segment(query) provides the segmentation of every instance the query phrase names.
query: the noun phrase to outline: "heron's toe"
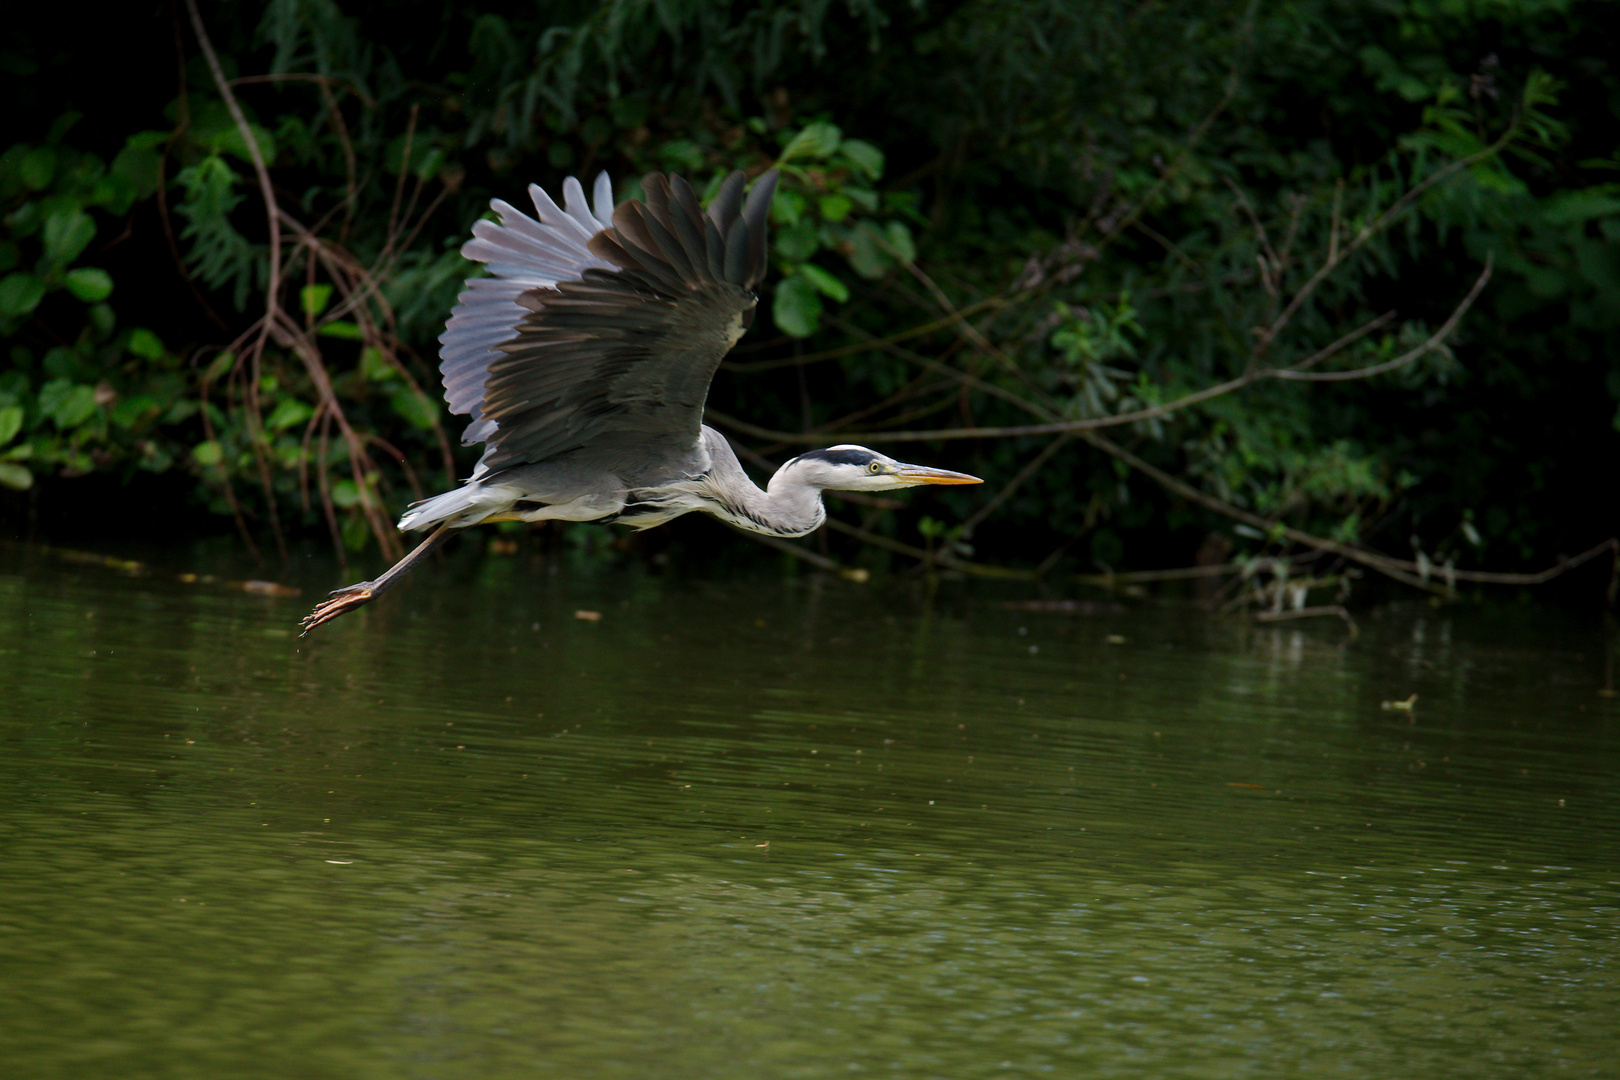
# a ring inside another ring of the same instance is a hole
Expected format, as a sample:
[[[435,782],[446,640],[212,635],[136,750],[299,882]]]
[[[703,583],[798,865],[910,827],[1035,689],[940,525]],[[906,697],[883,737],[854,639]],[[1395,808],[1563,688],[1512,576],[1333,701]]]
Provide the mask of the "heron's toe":
[[[374,595],[371,582],[364,582],[333,591],[327,600],[321,602],[299,623],[302,629],[300,637],[306,636],[313,629],[371,601]]]

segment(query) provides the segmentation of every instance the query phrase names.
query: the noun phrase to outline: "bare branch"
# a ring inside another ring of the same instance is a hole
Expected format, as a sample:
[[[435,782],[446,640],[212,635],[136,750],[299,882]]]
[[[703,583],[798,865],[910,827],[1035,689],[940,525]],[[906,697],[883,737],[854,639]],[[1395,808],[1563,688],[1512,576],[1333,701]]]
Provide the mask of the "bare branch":
[[[1297,370],[1299,366],[1273,371],[1273,376],[1280,379],[1299,381],[1328,382],[1364,379],[1393,371],[1438,348],[1452,332],[1462,317],[1475,301],[1491,277],[1495,253],[1488,253],[1485,265],[1474,285],[1440,328],[1425,341],[1402,355],[1384,363],[1364,368],[1335,372],[1310,372]]]
[[[1055,438],[1038,454],[1027,462],[1012,479],[1007,482],[995,496],[988,500],[961,524],[963,535],[971,535],[974,529],[1005,502],[1026,482],[1037,473],[1061,449],[1071,441],[1072,435],[1064,434]]]
[[[1498,139],[1475,153],[1451,162],[1411,188],[1372,221],[1363,226],[1349,245],[1340,250],[1337,245],[1338,234],[1337,223],[1340,189],[1336,189],[1334,208],[1335,223],[1331,234],[1328,257],[1271,324],[1261,332],[1255,351],[1257,356],[1263,355],[1302,305],[1342,262],[1384,231],[1421,196],[1455,174],[1497,154],[1508,145],[1517,133],[1520,121],[1517,116]]]
[[[1255,619],[1261,622],[1274,622],[1316,617],[1330,616],[1342,619],[1353,637],[1358,636],[1359,628],[1347,609],[1340,605],[1327,605],[1301,608],[1283,611],[1269,611],[1256,614]]]
[[[1411,586],[1442,594],[1449,591],[1419,576],[1423,571],[1417,562],[1394,558],[1351,545],[1306,533],[1264,518],[1214,497],[1160,470],[1099,434],[1089,432],[1081,435],[1084,440],[1146,475],[1167,489],[1197,504],[1262,531],[1314,549],[1334,554]],[[1536,573],[1515,573],[1455,570],[1447,571],[1453,579],[1480,583],[1533,585],[1544,583],[1608,551],[1620,558],[1620,539],[1610,538],[1574,558],[1561,560],[1557,565]]]

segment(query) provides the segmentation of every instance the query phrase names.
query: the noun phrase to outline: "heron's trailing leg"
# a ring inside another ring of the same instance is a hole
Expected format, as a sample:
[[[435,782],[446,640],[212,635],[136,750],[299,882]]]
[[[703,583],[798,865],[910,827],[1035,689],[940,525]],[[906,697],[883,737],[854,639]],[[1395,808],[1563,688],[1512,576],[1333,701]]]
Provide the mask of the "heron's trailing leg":
[[[431,533],[425,540],[377,579],[359,583],[334,591],[301,622],[303,637],[315,628],[372,601],[393,586],[419,562],[438,547],[456,528],[449,524],[444,524]]]

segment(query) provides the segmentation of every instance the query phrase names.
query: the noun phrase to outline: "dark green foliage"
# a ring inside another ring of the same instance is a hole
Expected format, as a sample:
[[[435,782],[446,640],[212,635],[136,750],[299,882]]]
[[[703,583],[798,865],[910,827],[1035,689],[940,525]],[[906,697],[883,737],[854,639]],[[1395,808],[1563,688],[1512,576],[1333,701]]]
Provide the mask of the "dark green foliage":
[[[975,470],[992,482],[915,518],[873,517],[862,528],[912,546],[1032,565],[1052,553],[1116,567],[1187,563],[1214,530],[1239,554],[1278,551],[1279,538],[1188,501],[1107,448],[1115,445],[1232,508],[1327,538],[1467,565],[1541,563],[1619,532],[1615,499],[1587,478],[1620,460],[1620,162],[1614,148],[1620,81],[1607,57],[1603,4],[1520,0],[1364,3],[883,2],[718,4],[712,0],[614,0],[479,14],[468,7],[275,0],[202,12],[247,127],[230,113],[181,7],[161,30],[109,21],[70,51],[58,47],[69,28],[38,11],[4,61],[23,114],[57,118],[0,156],[0,327],[15,358],[0,382],[0,483],[124,466],[193,469],[219,507],[270,523],[316,525],[323,513],[353,546],[376,534],[410,489],[442,484],[432,345],[466,268],[455,249],[492,194],[518,202],[524,184],[610,168],[625,195],[645,169],[674,169],[705,185],[731,168],[782,163],[769,311],[715,383],[713,408],[785,437],[760,449],[780,457],[807,428],[834,432],[1006,427],[1131,416],[1229,382],[1231,392],[1054,446],[1052,433],[945,443],[908,455]],[[265,162],[282,218],[278,333],[239,338],[266,309],[271,235],[251,149]],[[130,89],[116,100],[80,88],[74,66],[99,60]],[[1462,321],[1414,357],[1463,302],[1489,258],[1494,276]],[[1388,372],[1345,382],[1254,376],[1305,362],[1312,377],[1389,366]],[[138,71],[120,45],[148,34]],[[982,522],[968,515],[1017,476]]]

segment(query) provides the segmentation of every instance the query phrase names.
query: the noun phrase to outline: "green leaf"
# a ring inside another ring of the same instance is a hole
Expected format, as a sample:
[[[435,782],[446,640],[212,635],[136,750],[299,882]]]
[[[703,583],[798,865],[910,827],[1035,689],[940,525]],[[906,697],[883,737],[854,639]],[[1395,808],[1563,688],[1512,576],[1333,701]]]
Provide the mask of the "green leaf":
[[[71,383],[82,373],[82,360],[76,350],[66,344],[53,347],[47,351],[41,362],[41,367],[50,378]]]
[[[95,236],[96,229],[93,220],[82,210],[75,206],[62,208],[50,214],[44,223],[43,240],[45,260],[52,265],[62,266],[74,261]]]
[[[876,213],[878,209],[880,200],[878,194],[870,189],[847,186],[842,189],[842,194],[857,207],[869,213]]]
[[[362,515],[352,515],[345,519],[341,527],[341,533],[345,549],[351,552],[363,551],[368,545],[371,539],[371,535],[367,519]]]
[[[31,398],[29,377],[20,368],[32,365],[32,355],[24,346],[12,346],[10,359],[13,365],[18,365],[6,370],[0,370],[0,404],[12,404],[21,402],[25,397]]]
[[[1366,72],[1376,78],[1376,88],[1381,91],[1393,90],[1410,102],[1423,101],[1435,92],[1425,83],[1402,69],[1398,61],[1387,51],[1374,45],[1362,47],[1358,55]]]
[[[442,149],[435,146],[422,153],[413,164],[413,172],[416,177],[424,182],[429,181],[443,170],[446,163],[446,155]]]
[[[67,430],[79,426],[94,414],[96,407],[95,394],[92,387],[59,378],[46,383],[40,390],[39,401],[41,412],[55,423],[59,430]]]
[[[403,388],[393,394],[390,400],[394,412],[418,429],[431,430],[439,417],[437,407],[424,396],[407,388]]]
[[[4,446],[12,440],[21,428],[24,417],[24,409],[19,405],[14,404],[0,407],[0,446]]]
[[[0,485],[20,491],[29,489],[33,483],[33,473],[24,466],[9,462],[0,462]]]
[[[384,166],[388,173],[397,176],[407,164],[411,174],[424,181],[429,180],[441,170],[445,161],[444,151],[432,143],[433,135],[432,131],[416,130],[408,140],[403,132],[389,142],[384,152]],[[406,159],[407,143],[410,156]]]
[[[843,194],[833,193],[822,195],[818,201],[821,216],[824,220],[834,222],[841,221],[849,215],[853,208],[853,202]]]
[[[364,335],[360,327],[355,322],[347,320],[340,320],[321,324],[317,329],[317,336],[336,338],[346,340],[362,340]]]
[[[691,173],[701,170],[704,163],[703,151],[697,144],[688,140],[674,139],[663,144],[658,151],[660,157],[668,166]]]
[[[644,96],[627,94],[611,99],[608,104],[608,111],[614,125],[620,129],[628,131],[642,126],[647,122],[648,112],[648,99]]]
[[[889,222],[884,229],[884,236],[894,255],[907,264],[914,262],[916,258],[916,248],[909,228],[901,222]]]
[[[870,279],[882,278],[893,265],[894,261],[885,238],[871,222],[862,221],[850,235],[847,256],[851,266],[860,276]]]
[[[213,383],[226,376],[234,367],[237,359],[234,353],[230,351],[222,351],[210,364],[203,376],[205,383]]]
[[[15,322],[25,318],[33,312],[45,295],[45,283],[31,273],[20,271],[9,274],[0,281],[0,321]]]
[[[841,138],[841,131],[836,125],[819,121],[808,125],[789,142],[778,159],[778,165],[801,159],[824,160],[838,148]]]
[[[771,219],[778,227],[787,227],[795,225],[803,218],[807,204],[805,197],[796,192],[779,190],[771,204]]]
[[[148,131],[130,136],[111,164],[108,177],[113,183],[113,196],[103,203],[113,212],[119,214],[126,213],[131,205],[154,194],[158,186],[162,157],[161,146],[170,137],[168,132]]]
[[[91,329],[98,343],[106,341],[112,334],[116,326],[116,315],[110,305],[103,303],[93,303],[87,313]]]
[[[215,440],[210,440],[196,445],[192,451],[192,457],[200,465],[204,467],[213,467],[219,465],[223,459],[223,450],[219,442]]]
[[[806,263],[799,267],[799,272],[807,277],[818,293],[838,303],[846,302],[850,295],[849,290],[845,284],[829,272],[814,264]]]
[[[302,310],[306,317],[313,319],[318,316],[326,309],[334,289],[331,284],[311,284],[303,287],[300,291],[300,298]]]
[[[810,336],[818,329],[822,312],[822,303],[814,284],[806,274],[798,273],[784,280],[777,288],[772,307],[772,317],[777,327],[789,336],[801,338]]]
[[[278,432],[306,421],[313,415],[314,411],[312,407],[303,402],[293,398],[284,398],[279,401],[264,424],[271,432]]]
[[[83,113],[70,109],[57,115],[52,122],[45,137],[45,142],[50,145],[59,145],[69,130],[83,118]]]
[[[38,191],[48,187],[56,171],[57,155],[53,147],[41,146],[30,149],[23,158],[20,171],[22,181],[28,189]]]
[[[383,351],[373,346],[367,346],[362,349],[360,357],[360,368],[363,378],[376,382],[384,382],[398,379],[401,373],[391,364]]]
[[[213,149],[219,152],[230,154],[245,163],[251,164],[252,158],[247,141],[243,136],[241,129],[233,123],[215,133],[210,141]],[[264,162],[268,164],[274,161],[277,153],[274,138],[268,130],[250,121],[248,127]]]
[[[798,263],[806,261],[814,255],[819,248],[818,230],[810,219],[802,219],[792,224],[776,230],[774,238],[774,244],[778,257],[789,263]]]
[[[839,153],[848,159],[870,180],[879,180],[884,172],[885,162],[884,153],[868,142],[856,139],[844,139],[838,147]]]
[[[129,352],[136,356],[153,361],[158,361],[165,357],[166,351],[161,341],[155,333],[143,327],[137,327],[132,330],[126,347]],[[225,357],[230,354],[220,354]]]
[[[65,276],[65,285],[69,292],[82,301],[89,303],[95,303],[107,298],[113,290],[113,282],[111,277],[105,270],[91,267],[81,267],[69,271]]]
[[[194,398],[182,398],[172,401],[164,411],[161,419],[164,424],[178,424],[197,414],[203,407],[202,402]],[[217,406],[210,407],[217,410]]]
[[[148,394],[140,394],[121,398],[109,409],[109,418],[114,425],[122,429],[132,428],[151,412],[160,408],[162,404],[155,396]]]
[[[331,491],[332,502],[340,508],[348,509],[357,505],[360,500],[359,491],[355,483],[349,479],[342,479],[333,484]]]
[[[1616,197],[1615,185],[1604,185],[1600,187],[1561,192],[1548,199],[1542,214],[1550,224],[1562,226],[1583,223],[1591,219],[1613,215],[1620,211],[1620,197]]]

